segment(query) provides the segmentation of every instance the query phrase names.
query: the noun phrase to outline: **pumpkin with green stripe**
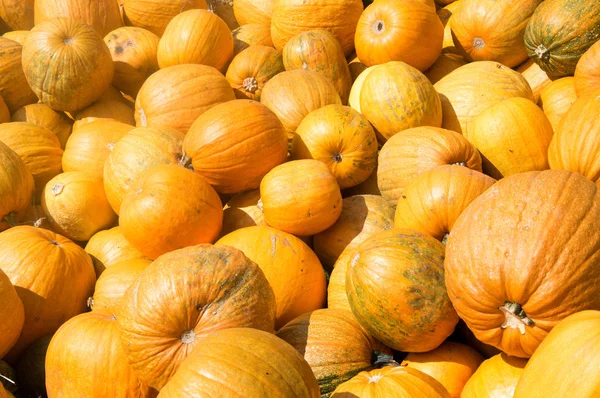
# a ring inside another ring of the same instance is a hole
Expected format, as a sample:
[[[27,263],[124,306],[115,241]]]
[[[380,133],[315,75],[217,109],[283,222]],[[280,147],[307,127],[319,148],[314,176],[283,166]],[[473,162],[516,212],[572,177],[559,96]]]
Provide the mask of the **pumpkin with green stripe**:
[[[458,321],[458,317],[447,294],[444,281],[444,245],[433,237],[410,229],[395,229],[378,233],[362,243],[348,265],[346,276],[346,290],[351,309],[358,320],[369,333],[387,346],[399,351],[416,352],[426,352],[436,348],[452,333]]]
[[[545,0],[536,10],[529,21],[525,32],[524,41],[529,56],[546,72],[554,77],[573,75],[578,60],[588,48],[600,39],[600,1],[594,0]]]

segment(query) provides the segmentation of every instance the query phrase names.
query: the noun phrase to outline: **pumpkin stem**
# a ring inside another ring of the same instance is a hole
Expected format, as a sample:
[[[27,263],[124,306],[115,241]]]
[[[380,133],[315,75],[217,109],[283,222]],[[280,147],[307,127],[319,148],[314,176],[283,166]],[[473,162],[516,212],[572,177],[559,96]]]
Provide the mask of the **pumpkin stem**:
[[[399,366],[398,362],[394,361],[393,355],[385,353],[378,351],[372,351],[371,362],[373,368],[380,368],[386,366]]]
[[[540,59],[544,61],[546,61],[550,58],[550,54],[548,49],[542,44],[540,44],[535,50],[535,55]]]
[[[373,24],[372,29],[375,34],[382,34],[385,30],[385,22],[382,20],[378,20]]]
[[[252,77],[248,77],[243,80],[243,86],[244,90],[250,93],[254,93],[256,92],[258,88],[258,84],[257,80],[254,77],[250,76]]]
[[[332,156],[332,160],[337,163],[341,163],[343,158],[342,154],[339,152],[335,152]]]
[[[191,159],[184,151],[179,161],[179,165],[182,167],[189,169],[193,171],[194,170],[192,164]]]
[[[9,225],[11,227],[15,227],[18,223],[17,216],[17,212],[13,212],[15,211],[8,213],[3,219],[3,221]]]
[[[482,50],[485,46],[485,41],[480,37],[475,37],[473,41],[473,47],[477,50]]]
[[[261,198],[260,198],[257,203],[257,207],[262,213],[263,211],[263,203]]]
[[[441,244],[447,245],[447,241],[448,239],[449,233],[446,233],[443,238],[441,242],[443,243]]]
[[[454,165],[466,167],[466,162],[462,161],[458,162],[452,164]]]
[[[142,127],[147,127],[147,119],[144,111],[143,108],[140,108],[139,111],[140,122]]]
[[[525,333],[525,326],[531,326],[535,324],[535,323],[532,319],[528,318],[525,312],[522,308],[520,304],[506,301],[503,306],[499,307],[499,309],[506,317],[504,322],[500,327],[504,329],[509,327],[512,328],[518,328],[521,334],[524,335]]]
[[[93,297],[88,297],[87,302],[88,303],[86,303],[88,307],[92,310],[93,310],[94,301]]]
[[[190,330],[183,332],[180,338],[183,344],[190,344],[194,342],[196,337],[196,335],[194,331],[193,330]]]

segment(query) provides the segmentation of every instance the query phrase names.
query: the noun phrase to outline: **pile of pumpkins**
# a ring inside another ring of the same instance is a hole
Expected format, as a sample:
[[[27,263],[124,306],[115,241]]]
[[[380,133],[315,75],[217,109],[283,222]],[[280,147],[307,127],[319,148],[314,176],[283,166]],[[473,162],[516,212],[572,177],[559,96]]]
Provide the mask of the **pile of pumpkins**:
[[[357,0],[0,0],[0,215],[0,397],[464,397],[599,397],[600,391],[600,2],[588,0],[380,0],[365,4]]]

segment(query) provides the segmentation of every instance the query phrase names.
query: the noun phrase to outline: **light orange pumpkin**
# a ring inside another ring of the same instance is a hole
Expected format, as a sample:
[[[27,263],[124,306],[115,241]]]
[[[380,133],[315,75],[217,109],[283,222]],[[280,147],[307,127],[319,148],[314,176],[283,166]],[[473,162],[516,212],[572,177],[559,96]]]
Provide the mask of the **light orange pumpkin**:
[[[444,77],[456,69],[462,66],[467,64],[467,62],[462,55],[449,52],[443,53],[440,56],[428,70],[424,72],[425,76],[429,79],[432,84],[436,83]]]
[[[224,207],[223,216],[223,224],[221,234],[222,237],[236,230],[243,228],[257,225],[262,226],[266,225],[262,211],[258,205],[260,198],[260,189],[254,189],[236,194],[228,201]]]
[[[593,91],[600,91],[600,43],[596,42],[583,54],[577,63],[574,75],[575,88],[578,96],[582,96]]]
[[[119,6],[115,1],[109,0],[64,0],[57,2],[50,0],[35,0],[34,21],[36,26],[43,22],[57,18],[63,18],[76,20],[91,26],[102,38],[111,31],[124,25],[120,13]]]
[[[466,398],[494,397],[495,398],[513,398],[517,384],[527,362],[526,359],[514,357],[501,353],[488,359],[483,362],[467,382],[464,387],[461,397]]]
[[[545,71],[542,70],[537,63],[536,63],[531,59],[529,59],[517,67],[516,71],[520,72],[525,78],[529,84],[532,90],[533,94],[533,101],[538,104],[540,97],[540,95],[543,89],[552,83],[552,81]]]
[[[273,11],[273,0],[233,0],[233,10],[237,21],[241,26],[249,24],[258,24],[266,26],[270,26],[271,22],[271,15]]]
[[[381,196],[381,193],[378,187],[377,182],[377,166],[369,177],[362,183],[353,187],[343,190],[342,193],[344,197],[347,197],[355,195],[376,195]]]
[[[79,120],[90,117],[96,118],[113,119],[129,125],[135,125],[134,110],[130,107],[120,100],[110,100],[106,101],[98,101],[83,109],[75,114],[75,119]]]
[[[238,54],[245,49],[252,45],[262,45],[270,47],[274,47],[271,38],[270,29],[270,25],[252,24],[243,25],[233,30],[232,33],[234,41],[234,56]]]
[[[333,269],[330,274],[327,293],[327,307],[333,309],[342,309],[352,311],[346,293],[346,274],[348,265],[354,256],[355,254],[356,248],[351,248],[342,252],[335,263]]]
[[[162,36],[169,22],[175,17],[185,11],[193,9],[208,9],[206,0],[125,0],[123,3],[123,17],[127,25],[144,28],[154,33],[159,36]]]
[[[34,0],[2,0],[0,3],[0,17],[13,31],[20,30],[30,30],[34,25]]]
[[[32,202],[35,187],[33,177],[27,166],[15,151],[0,141],[0,231],[4,230],[22,221],[26,217],[26,213]]]
[[[0,299],[3,304],[0,314],[5,321],[0,326],[0,357],[3,357],[13,346],[17,341],[21,333],[24,323],[24,307],[22,302],[8,276],[0,269]]]
[[[543,110],[551,124],[554,131],[557,131],[559,123],[563,117],[577,99],[574,77],[568,76],[556,80],[551,83],[540,92],[539,105]]]
[[[39,100],[36,95],[30,88],[23,70],[22,61],[22,57],[23,47],[15,41],[2,37],[0,40],[0,95],[3,99],[11,113],[26,105],[35,103]]]
[[[37,103],[39,104],[30,104],[18,109],[12,114],[11,121],[16,122],[27,122],[39,125],[46,128],[55,133],[59,140],[62,149],[65,149],[66,144],[71,134],[73,125],[73,121],[67,117],[64,113],[55,111],[45,104]]]
[[[285,70],[280,52],[271,47],[260,45],[251,45],[234,57],[227,70],[226,77],[234,91],[236,98],[243,99],[252,99],[260,102],[262,90],[264,86],[272,77]]]
[[[20,44],[23,45],[25,41],[26,38],[30,32],[29,30],[16,30],[18,31],[14,31],[3,33],[2,37],[15,41]]]
[[[451,53],[460,55],[458,50],[457,50],[453,41],[452,32],[451,28],[452,16],[455,11],[460,3],[460,0],[456,0],[458,1],[453,1],[448,4],[437,10],[437,14],[441,21],[444,27],[444,37],[442,47],[442,53]]]
[[[125,94],[125,95],[118,90],[113,86],[109,85],[97,102],[106,101],[119,101],[133,109],[134,107],[135,100]]]
[[[148,259],[128,241],[123,234],[120,227],[118,226],[107,230],[100,231],[93,236],[88,242],[85,247],[85,251],[89,254],[93,261],[97,278],[100,277],[104,270],[122,261]]]
[[[348,101],[348,105],[362,114],[361,109],[360,96],[362,88],[367,77],[378,65],[373,65],[375,66],[368,67],[362,72],[357,76],[352,85]]]

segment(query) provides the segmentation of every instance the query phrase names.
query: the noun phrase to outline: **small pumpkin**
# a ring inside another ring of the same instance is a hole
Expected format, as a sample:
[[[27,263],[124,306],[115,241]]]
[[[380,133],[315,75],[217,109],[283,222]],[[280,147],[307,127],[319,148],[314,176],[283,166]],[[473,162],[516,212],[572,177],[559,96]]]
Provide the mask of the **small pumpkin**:
[[[162,36],[169,22],[175,17],[185,11],[193,9],[208,9],[206,0],[125,0],[123,3],[123,18],[127,26],[141,27],[148,30],[159,36]]]
[[[270,29],[270,25],[252,24],[243,25],[233,30],[232,33],[234,41],[234,56],[237,55],[242,51],[252,45],[262,45],[274,48],[271,38]]]
[[[273,0],[235,0],[233,3],[233,9],[235,16],[235,18],[241,26],[249,24],[259,24],[267,26],[270,26],[271,22],[271,16],[273,9]]]
[[[0,231],[4,230],[22,221],[25,217],[28,209],[32,202],[33,193],[35,188],[33,176],[19,155],[0,140]]]
[[[243,228],[257,225],[262,226],[266,225],[262,211],[259,207],[258,203],[260,199],[260,189],[255,189],[236,194],[228,201],[224,207],[223,214],[223,225],[221,235],[222,237],[236,230]]]
[[[17,378],[17,382],[20,392],[24,395],[29,394],[36,395],[42,395],[46,394],[45,377],[45,360],[47,349],[53,335],[49,334],[35,341],[22,354],[16,366]]]
[[[0,357],[3,357],[13,346],[19,338],[24,324],[24,307],[22,302],[8,276],[0,269],[0,299],[3,304],[0,313],[3,319],[11,321],[3,322],[0,326]]]
[[[486,397],[509,398],[514,396],[515,389],[520,378],[527,363],[526,359],[510,356],[502,353],[494,356],[484,361],[470,378],[465,385],[461,395],[462,398],[475,398]]]
[[[29,86],[22,65],[22,57],[23,47],[16,42],[6,38],[0,37],[0,94],[11,113],[26,105],[35,103],[39,100],[36,95]]]
[[[226,77],[234,91],[236,98],[243,99],[252,99],[260,102],[262,90],[264,86],[272,77],[285,70],[280,52],[271,47],[260,45],[251,45],[234,57],[227,70]]]
[[[539,101],[540,95],[543,89],[552,83],[552,81],[545,71],[544,71],[531,59],[529,59],[517,67],[516,71],[521,73],[526,80],[529,84],[532,90],[533,96],[533,102],[538,103]]]
[[[581,57],[577,63],[574,75],[575,88],[578,96],[583,96],[588,93],[594,91],[600,91],[600,37],[598,41],[592,45]]]
[[[52,0],[35,0],[34,21],[36,26],[46,21],[58,18],[70,19],[80,21],[85,24],[91,26],[102,38],[111,31],[124,25],[120,13],[119,6],[115,1],[109,0],[64,0],[60,2],[56,2]]]
[[[141,252],[131,245],[131,243],[126,239],[121,230],[121,227],[117,226],[110,229],[97,232],[88,242],[85,247],[85,250],[93,260],[97,278],[100,277],[104,270],[112,266],[117,263],[130,260],[147,259]]]
[[[120,100],[110,100],[106,101],[98,101],[83,109],[75,114],[75,119],[79,120],[90,117],[96,118],[113,119],[129,125],[135,125],[134,110],[130,107]]]
[[[14,31],[3,33],[2,37],[12,40],[22,45],[24,44],[26,38],[30,32],[29,30],[16,30],[18,31]]]
[[[20,30],[30,30],[34,25],[34,0],[2,0],[0,3],[0,17],[13,31]]]
[[[16,110],[12,115],[10,121],[17,122],[27,122],[39,125],[46,128],[55,133],[59,140],[62,149],[65,149],[67,141],[71,134],[73,126],[73,121],[67,117],[64,113],[55,111],[47,105],[40,103],[27,105]]]
[[[436,83],[444,77],[456,69],[467,64],[467,61],[461,55],[449,52],[443,53],[440,56],[428,70],[424,72],[425,76],[429,79],[432,84]]]
[[[577,99],[574,77],[569,76],[555,80],[542,90],[540,94],[539,103],[551,124],[555,133],[558,129],[558,124]]]

